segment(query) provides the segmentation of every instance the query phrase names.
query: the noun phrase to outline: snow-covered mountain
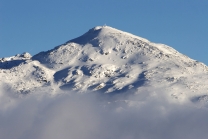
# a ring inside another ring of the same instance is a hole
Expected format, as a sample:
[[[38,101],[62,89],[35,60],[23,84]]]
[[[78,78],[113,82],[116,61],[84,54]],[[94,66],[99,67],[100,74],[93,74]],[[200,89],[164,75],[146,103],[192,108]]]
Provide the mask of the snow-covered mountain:
[[[91,29],[83,35],[51,50],[39,53],[33,56],[28,53],[19,54],[15,56],[0,59],[0,139],[64,139],[68,138],[73,139],[171,139],[207,139],[208,119],[207,121],[208,109],[208,67],[202,63],[189,58],[170,47],[163,44],[157,44],[131,34],[106,26],[99,26]]]
[[[51,93],[55,93],[59,90],[74,90],[80,93],[85,93],[90,91],[115,94],[122,93],[133,93],[137,95],[154,96],[154,95],[163,94],[166,98],[174,101],[176,100],[181,102],[190,100],[194,102],[201,101],[207,101],[208,97],[208,86],[207,82],[208,78],[208,67],[202,63],[194,60],[180,53],[174,49],[166,45],[153,43],[143,38],[116,29],[108,26],[98,26],[91,29],[83,35],[55,48],[45,52],[41,52],[33,56],[27,53],[7,58],[0,58],[0,87],[4,88],[4,90],[11,90],[17,92],[17,94],[26,94],[38,91],[50,90]]]

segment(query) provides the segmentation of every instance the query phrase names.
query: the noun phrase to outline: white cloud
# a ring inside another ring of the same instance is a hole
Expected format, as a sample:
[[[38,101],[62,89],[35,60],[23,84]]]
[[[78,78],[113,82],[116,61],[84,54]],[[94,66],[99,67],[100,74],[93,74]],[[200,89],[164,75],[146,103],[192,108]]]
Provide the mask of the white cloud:
[[[93,139],[97,138],[102,139],[113,139],[117,138],[122,139],[177,139],[185,139],[183,138],[194,139],[199,138],[204,139],[208,137],[207,131],[208,127],[208,122],[207,117],[208,113],[207,109],[194,107],[191,103],[177,104],[169,103],[162,99],[149,98],[138,101],[140,99],[133,96],[125,97],[117,95],[118,96],[102,96],[104,95],[90,93],[82,95],[78,94],[68,94],[64,93],[61,95],[54,96],[44,95],[31,95],[21,98],[17,98],[5,94],[12,94],[7,92],[8,93],[1,93],[0,120],[0,139],[60,139],[70,138],[71,139]],[[111,100],[111,104],[107,102]]]

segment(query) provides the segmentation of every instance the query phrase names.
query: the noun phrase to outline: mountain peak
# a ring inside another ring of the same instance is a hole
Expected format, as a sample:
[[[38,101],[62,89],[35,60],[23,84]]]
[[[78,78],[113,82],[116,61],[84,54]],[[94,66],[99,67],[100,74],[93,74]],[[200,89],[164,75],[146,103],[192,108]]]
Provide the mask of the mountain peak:
[[[109,26],[97,26],[91,29],[87,32],[81,36],[77,38],[71,40],[66,43],[72,42],[85,44],[92,40],[97,38],[98,39],[103,39],[109,37],[117,37],[124,36],[122,37],[126,36],[125,37],[138,39],[144,42],[149,42],[148,40],[141,37],[136,36],[132,34],[125,32]],[[119,39],[118,37],[117,39]]]
[[[90,30],[100,30],[104,28],[108,28],[107,27],[109,28],[109,26],[96,26]]]
[[[86,62],[90,59],[103,59],[107,61],[104,63],[114,63],[111,59],[116,59],[115,54],[117,57],[125,60],[118,60],[119,62],[123,61],[128,62],[133,61],[146,62],[147,64],[148,59],[153,61],[157,60],[165,64],[167,61],[171,61],[177,65],[181,65],[180,60],[183,63],[199,63],[195,61],[180,53],[171,47],[166,45],[162,44],[153,43],[145,39],[123,31],[107,26],[96,26],[84,34],[77,38],[71,40],[66,43],[46,52],[42,52],[36,55],[31,59],[37,60],[44,64],[48,67],[64,67],[56,65],[60,63],[65,66],[69,65],[70,61],[74,60],[78,62]],[[105,55],[109,55],[107,60]],[[157,63],[160,64],[162,63]]]
[[[133,91],[137,93],[146,91],[147,92],[156,92],[162,89],[167,91],[169,95],[182,100],[184,96],[195,96],[194,91],[200,90],[202,92],[207,92],[208,85],[204,83],[207,78],[208,68],[203,64],[191,59],[172,48],[163,44],[159,44],[153,43],[145,39],[123,31],[107,26],[96,26],[84,34],[48,51],[39,53],[23,63],[19,64],[0,73],[3,74],[0,79],[10,85],[12,89],[24,92],[30,91],[38,87],[51,87],[54,91],[58,88],[64,90],[68,90],[72,89],[80,92],[93,91],[99,91],[107,93],[115,93]],[[188,93],[181,95],[178,88],[184,93]],[[14,76],[9,72],[14,71]],[[18,83],[20,78],[23,83]],[[4,77],[9,79],[5,81]]]
[[[90,31],[104,30],[109,30],[113,31],[114,30],[118,30],[114,28],[109,26],[103,25],[105,26],[96,26],[89,30]]]

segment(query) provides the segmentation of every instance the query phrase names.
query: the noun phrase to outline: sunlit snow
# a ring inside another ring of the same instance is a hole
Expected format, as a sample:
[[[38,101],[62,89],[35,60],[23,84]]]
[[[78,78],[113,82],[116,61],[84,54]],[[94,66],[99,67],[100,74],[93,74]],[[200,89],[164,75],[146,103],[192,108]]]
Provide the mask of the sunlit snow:
[[[198,138],[203,139],[208,137],[206,129],[208,129],[207,111],[208,103],[208,67],[202,63],[192,59],[182,54],[171,47],[161,44],[153,43],[143,38],[116,29],[108,26],[98,26],[91,29],[83,35],[45,52],[41,52],[33,56],[28,53],[0,59],[0,139],[38,139],[55,139],[59,138],[88,139],[96,138],[105,139],[115,138],[124,139],[168,139],[185,139],[183,138],[194,139]]]

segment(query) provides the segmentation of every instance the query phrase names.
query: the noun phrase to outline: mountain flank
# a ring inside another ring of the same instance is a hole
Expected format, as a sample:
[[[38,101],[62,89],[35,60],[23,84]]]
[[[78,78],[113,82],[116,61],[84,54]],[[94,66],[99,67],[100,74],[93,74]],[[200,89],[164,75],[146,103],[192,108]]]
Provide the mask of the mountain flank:
[[[108,26],[98,26],[91,29],[83,35],[77,38],[71,40],[55,48],[32,56],[28,53],[0,59],[0,86],[6,90],[11,90],[20,95],[33,93],[37,91],[55,93],[59,90],[73,90],[79,93],[96,92],[101,92],[105,94],[134,93],[135,95],[148,96],[153,96],[162,94],[168,99],[179,102],[188,101],[196,102],[207,101],[208,95],[208,87],[207,83],[208,79],[208,67],[202,63],[192,59],[182,54],[171,47],[163,44],[152,43],[146,39],[116,29]]]

